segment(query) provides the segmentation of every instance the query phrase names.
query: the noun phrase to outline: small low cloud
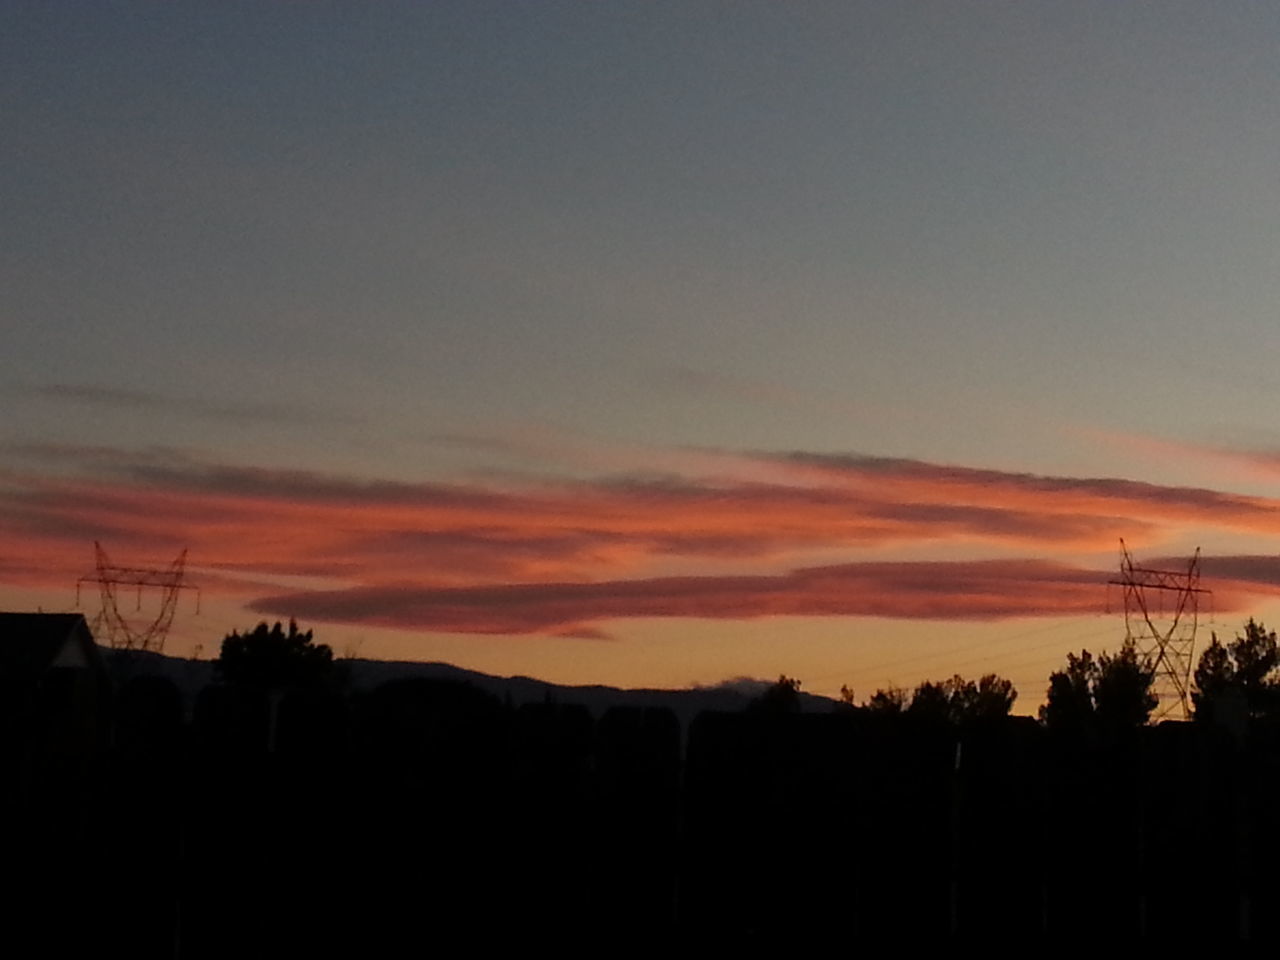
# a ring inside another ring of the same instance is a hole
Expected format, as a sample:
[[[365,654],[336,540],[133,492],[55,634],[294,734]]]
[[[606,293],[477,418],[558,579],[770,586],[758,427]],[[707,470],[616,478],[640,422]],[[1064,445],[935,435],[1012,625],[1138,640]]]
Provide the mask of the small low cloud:
[[[695,685],[692,690],[725,691],[737,694],[747,699],[752,699],[760,695],[773,686],[774,682],[745,676],[740,676],[709,685]]]

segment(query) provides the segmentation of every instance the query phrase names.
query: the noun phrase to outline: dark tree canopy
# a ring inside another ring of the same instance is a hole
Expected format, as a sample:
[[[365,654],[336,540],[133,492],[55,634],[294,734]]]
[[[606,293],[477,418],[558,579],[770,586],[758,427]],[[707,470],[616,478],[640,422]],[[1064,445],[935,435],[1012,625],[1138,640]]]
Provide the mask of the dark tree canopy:
[[[1146,723],[1159,700],[1151,688],[1155,676],[1132,642],[1126,641],[1117,654],[1101,653],[1096,660],[1086,649],[1078,655],[1068,654],[1066,670],[1051,673],[1046,704],[1040,708],[1040,720],[1052,729],[1080,732],[1090,730],[1112,733],[1139,727]]]
[[[920,719],[938,722],[949,722],[951,718],[951,698],[947,682],[924,681],[917,686],[905,711],[907,715]]]
[[[1093,691],[1094,704],[1099,726],[1104,730],[1118,730],[1139,727],[1146,723],[1158,703],[1158,696],[1151,690],[1154,675],[1132,643],[1126,642],[1114,657],[1104,652],[1099,655],[1097,676]]]
[[[1275,631],[1267,631],[1263,625],[1250,618],[1245,625],[1243,635],[1238,635],[1225,647],[1215,636],[1201,656],[1194,674],[1193,700],[1197,719],[1221,719],[1224,712],[1239,709],[1248,717],[1259,717],[1274,714],[1280,706],[1280,652]]]
[[[978,719],[1008,716],[1017,695],[1012,682],[989,673],[975,682],[956,675],[945,681],[927,681],[917,685],[908,702],[906,691],[894,687],[878,690],[864,706],[873,713],[888,715],[902,713],[928,722],[959,724]]]
[[[1012,682],[993,674],[981,676],[976,685],[971,682],[965,682],[964,687],[957,693],[960,703],[960,712],[962,717],[975,718],[988,718],[1008,716],[1017,697],[1017,692]]]
[[[313,631],[300,632],[295,621],[290,620],[287,634],[279,621],[269,628],[266,622],[259,623],[253,631],[242,634],[234,631],[223,640],[219,657],[215,663],[219,675],[230,684],[264,690],[316,685],[330,678],[333,672],[333,656],[329,645],[313,643]]]
[[[777,681],[766,689],[748,704],[748,709],[754,712],[777,713],[798,713],[801,709],[799,692],[801,684],[799,680],[781,675]]]
[[[1066,670],[1051,673],[1046,704],[1040,708],[1040,719],[1051,729],[1080,731],[1090,728],[1094,721],[1093,687],[1097,672],[1097,665],[1088,650],[1082,650],[1079,656],[1068,653]]]
[[[908,693],[904,689],[892,686],[886,689],[878,689],[864,705],[865,709],[874,714],[881,715],[897,715],[904,712],[908,699]]]

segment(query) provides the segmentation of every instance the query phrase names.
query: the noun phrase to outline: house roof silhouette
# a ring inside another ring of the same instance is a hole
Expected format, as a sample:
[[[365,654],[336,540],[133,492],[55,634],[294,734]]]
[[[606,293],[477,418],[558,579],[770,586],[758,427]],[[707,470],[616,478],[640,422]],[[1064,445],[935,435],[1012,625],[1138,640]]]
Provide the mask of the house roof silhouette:
[[[44,613],[0,612],[0,676],[10,681],[35,680],[53,668],[87,669],[105,672],[105,666],[84,616],[72,613]]]

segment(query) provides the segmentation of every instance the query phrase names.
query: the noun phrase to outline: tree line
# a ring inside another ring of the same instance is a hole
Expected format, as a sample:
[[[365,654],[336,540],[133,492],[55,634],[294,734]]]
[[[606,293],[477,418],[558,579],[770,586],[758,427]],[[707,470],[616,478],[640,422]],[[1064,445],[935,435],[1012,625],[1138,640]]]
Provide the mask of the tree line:
[[[1086,649],[1067,654],[1065,666],[1050,674],[1045,701],[1037,716],[1046,728],[1068,731],[1115,731],[1147,724],[1159,701],[1153,689],[1154,668],[1129,640],[1114,655],[1104,650],[1096,656]],[[1197,662],[1191,696],[1196,719],[1232,725],[1280,715],[1280,645],[1275,632],[1251,617],[1233,639],[1223,644],[1215,633]],[[344,681],[341,661],[336,661],[328,644],[314,642],[313,631],[302,632],[292,620],[289,625],[261,623],[243,634],[235,630],[224,638],[215,667],[225,683],[269,693],[339,685]],[[921,682],[911,691],[895,686],[878,689],[860,705],[848,685],[841,687],[841,704],[879,716],[906,716],[955,724],[1009,715],[1019,693],[1011,682],[992,672],[974,681],[955,675],[947,680]],[[800,681],[785,675],[755,698],[748,709],[769,712],[798,712]]]
[[[1084,733],[1113,733],[1145,725],[1158,705],[1154,666],[1127,640],[1114,655],[1104,650],[1096,656],[1086,649],[1068,654],[1064,666],[1050,674],[1045,702],[1038,710],[1038,720],[1050,730]],[[1191,696],[1195,719],[1239,729],[1253,721],[1280,716],[1280,650],[1276,632],[1250,617],[1240,634],[1223,644],[1214,633],[1194,670]],[[878,689],[860,705],[849,685],[841,686],[841,705],[883,718],[901,716],[956,725],[1009,715],[1019,693],[1011,682],[992,672],[973,681],[956,674],[948,680],[920,682],[912,691],[895,685]],[[783,675],[749,704],[753,711],[799,711],[800,681]]]

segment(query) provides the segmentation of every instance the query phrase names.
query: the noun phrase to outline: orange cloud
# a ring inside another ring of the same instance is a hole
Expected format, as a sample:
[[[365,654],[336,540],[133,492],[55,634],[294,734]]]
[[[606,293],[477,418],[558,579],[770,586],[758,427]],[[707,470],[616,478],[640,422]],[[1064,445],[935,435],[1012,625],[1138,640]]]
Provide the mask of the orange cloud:
[[[206,588],[258,599],[261,611],[473,632],[544,632],[593,637],[604,619],[647,616],[873,615],[936,618],[991,618],[1097,609],[1099,573],[1063,566],[855,564],[790,570],[808,553],[875,546],[950,543],[1012,546],[1042,557],[1110,549],[1120,536],[1151,541],[1191,526],[1280,534],[1280,501],[1197,488],[1164,486],[1120,479],[1050,477],[882,458],[804,454],[750,456],[769,480],[718,477],[619,478],[493,485],[396,482],[217,464],[170,452],[137,453],[44,447],[21,450],[29,469],[0,473],[0,578],[6,582],[68,587],[90,563],[89,543],[101,539],[120,561],[167,560],[185,546],[207,576]],[[669,560],[699,561],[707,567],[770,563],[784,571],[759,577],[656,577]],[[1226,577],[1245,591],[1271,590],[1272,580],[1248,578],[1240,557]],[[280,593],[281,577],[315,577],[331,588]]]
[[[1152,529],[1192,524],[1258,533],[1280,534],[1280,500],[1185,486],[1168,486],[1118,478],[1072,478],[1009,472],[900,459],[797,453],[774,458],[812,482],[838,485],[854,490],[879,487],[891,488],[898,497],[916,504],[998,504],[1011,511],[1028,510],[1056,516],[1111,520]]]
[[[363,587],[345,590],[296,592],[259,599],[250,608],[265,615],[450,632],[505,634],[600,634],[599,621],[626,618],[683,617],[742,619],[770,616],[867,616],[948,620],[991,620],[1030,615],[1069,615],[1099,612],[1104,603],[1107,574],[1038,561],[983,561],[975,562],[864,563],[802,569],[775,576],[674,577],[580,583],[513,584],[440,589],[407,586]]]
[[[451,588],[388,586],[280,594],[256,600],[249,607],[262,615],[418,630],[483,634],[532,634],[599,638],[607,635],[600,622],[621,619],[682,617],[737,620],[783,616],[868,616],[903,619],[992,621],[1017,617],[1090,615],[1102,612],[1107,601],[1107,581],[1116,574],[1035,560],[847,564],[800,569],[774,576],[671,577],[580,583],[556,582]],[[1228,575],[1205,583],[1214,589],[1214,610],[1223,613],[1244,610],[1258,593],[1280,594],[1280,564],[1273,558],[1211,558],[1210,566]]]

